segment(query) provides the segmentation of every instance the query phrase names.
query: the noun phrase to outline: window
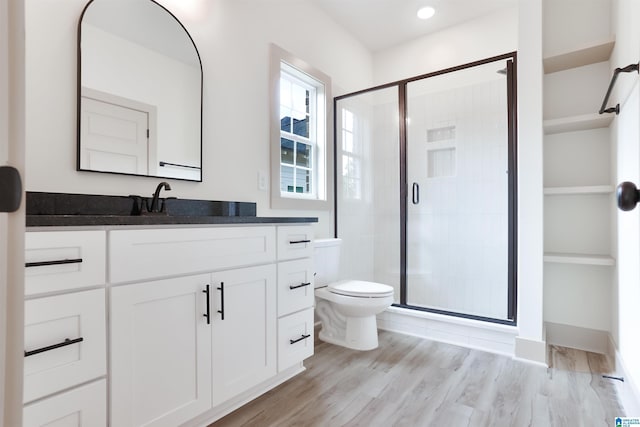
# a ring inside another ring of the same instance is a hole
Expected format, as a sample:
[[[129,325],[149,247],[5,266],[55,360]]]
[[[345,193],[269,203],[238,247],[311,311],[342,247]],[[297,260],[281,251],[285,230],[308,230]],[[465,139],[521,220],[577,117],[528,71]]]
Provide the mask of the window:
[[[314,197],[317,193],[314,177],[316,170],[314,159],[317,142],[316,124],[317,120],[317,92],[315,87],[296,77],[296,72],[283,62],[280,79],[280,143],[281,147],[280,184],[281,193],[292,193]]]
[[[277,47],[272,45],[271,77],[272,91],[272,139],[271,204],[273,208],[306,209],[322,209],[329,208],[328,194],[331,178],[329,168],[332,159],[329,154],[332,148],[327,140],[328,119],[330,106],[328,101],[330,84],[330,78]]]
[[[360,150],[358,140],[356,133],[356,127],[354,114],[350,111],[346,109],[342,109],[341,125],[342,139],[342,160],[343,194],[346,199],[353,199],[358,200],[362,198],[362,182]]]

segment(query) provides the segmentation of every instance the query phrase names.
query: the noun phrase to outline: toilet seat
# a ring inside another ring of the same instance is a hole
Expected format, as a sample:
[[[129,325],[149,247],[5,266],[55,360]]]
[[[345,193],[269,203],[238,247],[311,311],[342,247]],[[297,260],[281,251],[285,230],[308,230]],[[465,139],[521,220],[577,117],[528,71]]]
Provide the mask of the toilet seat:
[[[373,282],[354,280],[343,280],[338,282],[332,283],[327,286],[328,290],[332,293],[345,296],[363,298],[380,298],[392,296],[394,291],[392,287],[384,284]]]

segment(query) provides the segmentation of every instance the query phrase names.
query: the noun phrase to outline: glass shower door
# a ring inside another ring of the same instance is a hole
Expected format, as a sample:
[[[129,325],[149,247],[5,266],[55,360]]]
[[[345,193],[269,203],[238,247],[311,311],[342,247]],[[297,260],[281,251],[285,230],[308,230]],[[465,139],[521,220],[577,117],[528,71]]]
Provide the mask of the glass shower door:
[[[515,204],[509,174],[516,174],[510,167],[514,147],[510,147],[509,87],[511,83],[511,60],[503,59],[406,83],[407,119],[406,172],[407,176],[406,235],[406,305],[456,313],[471,317],[513,320],[510,305],[510,266],[512,258],[510,231],[513,226],[510,211]]]
[[[336,145],[336,235],[343,239],[341,255],[341,276],[384,283],[394,288],[395,302],[399,301],[401,293],[400,214],[400,171],[398,86],[374,89],[336,99],[335,107]]]

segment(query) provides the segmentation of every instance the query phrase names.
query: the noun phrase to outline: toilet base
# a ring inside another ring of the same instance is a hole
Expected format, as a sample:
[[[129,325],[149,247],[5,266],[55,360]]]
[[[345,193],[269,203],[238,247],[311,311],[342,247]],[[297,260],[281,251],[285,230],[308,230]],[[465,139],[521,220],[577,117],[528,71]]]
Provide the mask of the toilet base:
[[[333,307],[331,303],[321,299],[317,299],[316,312],[322,324],[322,328],[318,336],[320,340],[333,344],[356,350],[365,351],[372,350],[378,347],[378,336],[376,314],[372,315],[360,317],[346,317]]]
[[[333,336],[322,327],[318,337],[321,340],[328,343],[356,350],[365,351],[376,349],[378,345],[377,324],[375,315],[364,318],[351,318],[348,324],[352,326],[347,328],[347,332],[345,337],[337,337]],[[363,326],[363,324],[368,324],[368,326]],[[353,331],[350,334],[349,330]],[[352,322],[356,320],[359,322]]]

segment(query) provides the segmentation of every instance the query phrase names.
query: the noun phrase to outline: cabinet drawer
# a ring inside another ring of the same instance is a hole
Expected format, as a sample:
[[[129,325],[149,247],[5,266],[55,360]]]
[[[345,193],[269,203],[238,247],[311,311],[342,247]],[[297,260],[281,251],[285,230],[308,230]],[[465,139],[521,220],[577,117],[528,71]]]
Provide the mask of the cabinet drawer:
[[[25,280],[25,294],[29,295],[105,284],[105,264],[106,242],[105,231],[66,231],[44,232],[26,232],[25,237],[25,259],[26,263]]]
[[[305,225],[303,226],[279,226],[277,231],[278,259],[283,260],[294,259],[298,258],[311,257],[313,253],[313,228],[309,225]]]
[[[282,371],[296,364],[313,355],[314,351],[314,312],[312,307],[303,311],[278,319],[278,372]]]
[[[313,260],[310,258],[278,263],[278,316],[282,316],[314,306],[314,281]]]
[[[275,226],[267,227],[161,229],[153,230],[119,230],[110,232],[109,254],[110,258],[110,281],[114,283],[195,273],[271,262],[275,260]]]
[[[25,406],[23,412],[23,427],[55,426],[92,427],[99,427],[106,426],[106,380],[101,380]]]
[[[106,374],[105,292],[104,288],[88,291],[29,300],[25,302],[25,348],[24,371],[24,403],[101,376]]]

